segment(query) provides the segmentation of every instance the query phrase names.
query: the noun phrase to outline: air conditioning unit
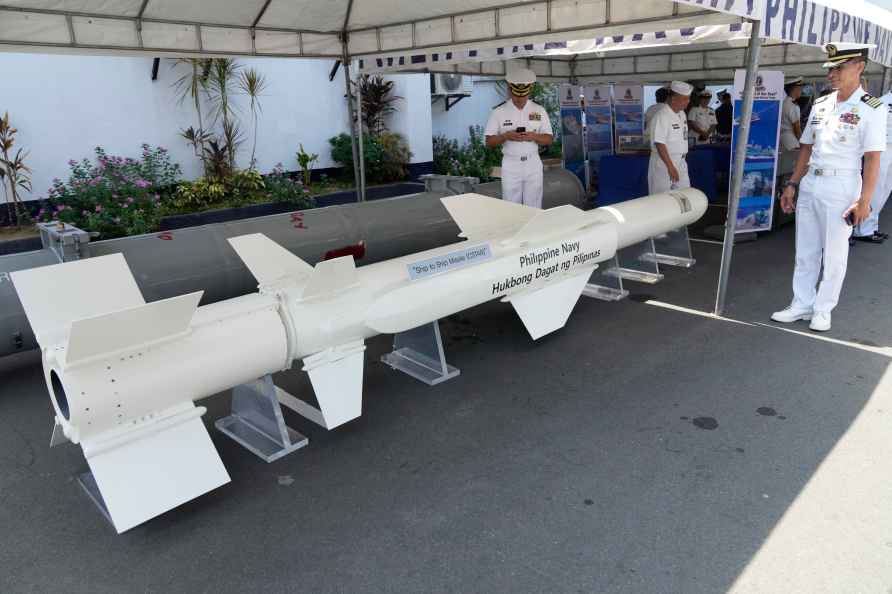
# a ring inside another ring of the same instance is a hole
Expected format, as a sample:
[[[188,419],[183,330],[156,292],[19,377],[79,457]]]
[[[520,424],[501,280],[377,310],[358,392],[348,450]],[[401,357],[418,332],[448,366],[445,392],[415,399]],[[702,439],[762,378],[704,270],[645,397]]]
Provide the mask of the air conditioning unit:
[[[431,91],[432,95],[471,95],[473,88],[473,79],[468,75],[453,73],[431,73]]]

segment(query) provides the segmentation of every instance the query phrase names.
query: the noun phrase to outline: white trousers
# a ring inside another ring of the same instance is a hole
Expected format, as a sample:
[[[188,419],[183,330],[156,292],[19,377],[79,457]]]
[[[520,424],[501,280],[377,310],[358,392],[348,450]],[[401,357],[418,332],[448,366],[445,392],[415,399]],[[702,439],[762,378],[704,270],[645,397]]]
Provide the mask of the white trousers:
[[[861,177],[856,173],[853,177],[833,176],[817,177],[810,173],[802,179],[796,209],[796,257],[793,277],[794,307],[812,309],[816,312],[830,313],[838,302],[846,272],[849,250],[848,239],[852,230],[843,218],[843,214],[858,198],[861,186]],[[823,264],[823,276],[818,283]]]
[[[892,145],[887,145],[886,150],[881,153],[880,164],[880,169],[874,193],[871,199],[871,206],[872,210],[870,216],[863,222],[855,228],[854,235],[859,236],[869,236],[874,234],[879,229],[879,217],[882,209],[886,202],[892,188]]]
[[[543,186],[543,165],[538,155],[533,155],[522,161],[516,157],[503,156],[501,171],[502,199],[536,208],[542,208]]]
[[[685,158],[681,155],[670,155],[671,160],[679,174],[679,182],[672,184],[667,167],[655,150],[651,152],[648,169],[648,191],[650,195],[654,194],[668,192],[674,189],[682,189],[690,187],[690,183],[687,164]]]

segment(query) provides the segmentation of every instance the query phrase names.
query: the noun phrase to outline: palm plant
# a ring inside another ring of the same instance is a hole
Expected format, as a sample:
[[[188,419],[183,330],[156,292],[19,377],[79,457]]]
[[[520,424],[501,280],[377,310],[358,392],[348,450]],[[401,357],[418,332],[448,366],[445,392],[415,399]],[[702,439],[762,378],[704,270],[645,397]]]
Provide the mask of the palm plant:
[[[0,121],[0,179],[8,202],[11,194],[16,227],[20,227],[22,221],[26,216],[24,205],[18,193],[19,188],[30,193],[32,189],[31,180],[31,169],[26,166],[24,162],[29,153],[19,148],[13,156],[12,151],[15,141],[15,135],[18,130],[10,125],[8,112],[5,112],[3,117]]]
[[[363,124],[372,136],[380,136],[385,130],[385,117],[397,111],[395,103],[403,98],[392,94],[394,82],[386,80],[380,75],[365,75],[360,78],[358,83],[360,92]]]
[[[241,72],[239,81],[240,87],[243,93],[249,97],[250,101],[250,107],[253,118],[253,141],[250,165],[249,169],[253,170],[256,165],[256,154],[258,123],[258,115],[262,110],[260,99],[267,87],[267,79],[253,67]]]
[[[234,59],[226,58],[224,59],[213,59],[209,72],[207,84],[207,94],[212,103],[211,116],[214,124],[222,122],[224,134],[233,132],[238,128],[234,121],[236,117],[236,106],[230,101],[231,97],[236,91],[241,66]],[[229,164],[231,169],[235,169],[235,157],[236,145],[227,140],[229,152]]]
[[[202,132],[205,128],[203,120],[202,105],[202,95],[207,93],[207,84],[212,60],[205,58],[176,58],[173,63],[173,69],[184,65],[188,71],[175,81],[174,86],[178,95],[178,104],[183,105],[188,99],[195,109],[198,120],[198,132]],[[192,143],[197,155],[202,159],[202,163],[206,167],[204,159],[204,144],[207,140],[207,135],[199,134],[192,137],[198,141],[197,145]],[[194,130],[190,125],[188,130]],[[185,136],[186,131],[180,133]]]

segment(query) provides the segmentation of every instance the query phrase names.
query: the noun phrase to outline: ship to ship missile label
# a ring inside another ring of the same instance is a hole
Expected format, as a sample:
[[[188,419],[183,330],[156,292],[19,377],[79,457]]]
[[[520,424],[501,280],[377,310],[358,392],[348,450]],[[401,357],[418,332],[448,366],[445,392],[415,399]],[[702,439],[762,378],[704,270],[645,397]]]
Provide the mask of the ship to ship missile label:
[[[512,305],[533,340],[564,327],[597,264],[611,259],[618,250],[697,221],[707,208],[705,194],[690,188],[670,194],[658,194],[585,212],[570,205],[541,210],[473,194],[441,198],[466,241],[356,268],[352,255],[333,257],[312,266],[261,233],[233,237],[228,241],[256,280],[259,292],[199,307],[201,291],[147,304],[123,255],[115,254],[14,272],[11,278],[41,348],[46,385],[57,417],[53,443],[66,439],[81,446],[114,527],[121,533],[230,481],[229,476],[200,418],[206,410],[194,402],[289,368],[299,359],[316,395],[313,420],[330,430],[361,415],[365,340],[379,334],[402,333],[498,298]]]

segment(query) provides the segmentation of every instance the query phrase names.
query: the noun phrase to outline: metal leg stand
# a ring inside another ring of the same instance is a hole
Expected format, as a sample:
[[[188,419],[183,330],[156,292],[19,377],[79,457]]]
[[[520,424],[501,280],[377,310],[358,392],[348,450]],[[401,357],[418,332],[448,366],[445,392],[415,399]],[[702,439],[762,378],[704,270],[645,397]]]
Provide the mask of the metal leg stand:
[[[583,290],[583,295],[589,297],[607,301],[618,301],[628,296],[629,292],[623,288],[622,276],[615,274],[607,274],[611,270],[615,270],[619,269],[619,260],[615,255],[609,266],[599,265],[592,274],[591,278]]]
[[[92,472],[88,471],[77,476],[77,481],[105,519],[114,527],[112,520]]]
[[[277,396],[277,389],[269,374],[255,381],[235,387],[232,394],[232,414],[215,422],[216,428],[267,462],[271,462],[307,445],[309,439],[285,425],[281,408]]]
[[[614,269],[608,269],[604,274],[617,276],[623,279],[650,284],[655,284],[663,279],[664,275],[659,272],[659,268],[656,258],[653,239],[649,239],[623,249],[617,252],[619,267]]]
[[[446,363],[438,321],[434,322],[394,335],[394,347],[392,352],[382,356],[381,360],[393,368],[403,372],[429,385],[435,385],[459,375],[460,370]]]
[[[687,226],[671,231],[663,235],[654,238],[655,252],[655,261],[660,264],[688,268],[692,267],[696,262],[692,255]]]

